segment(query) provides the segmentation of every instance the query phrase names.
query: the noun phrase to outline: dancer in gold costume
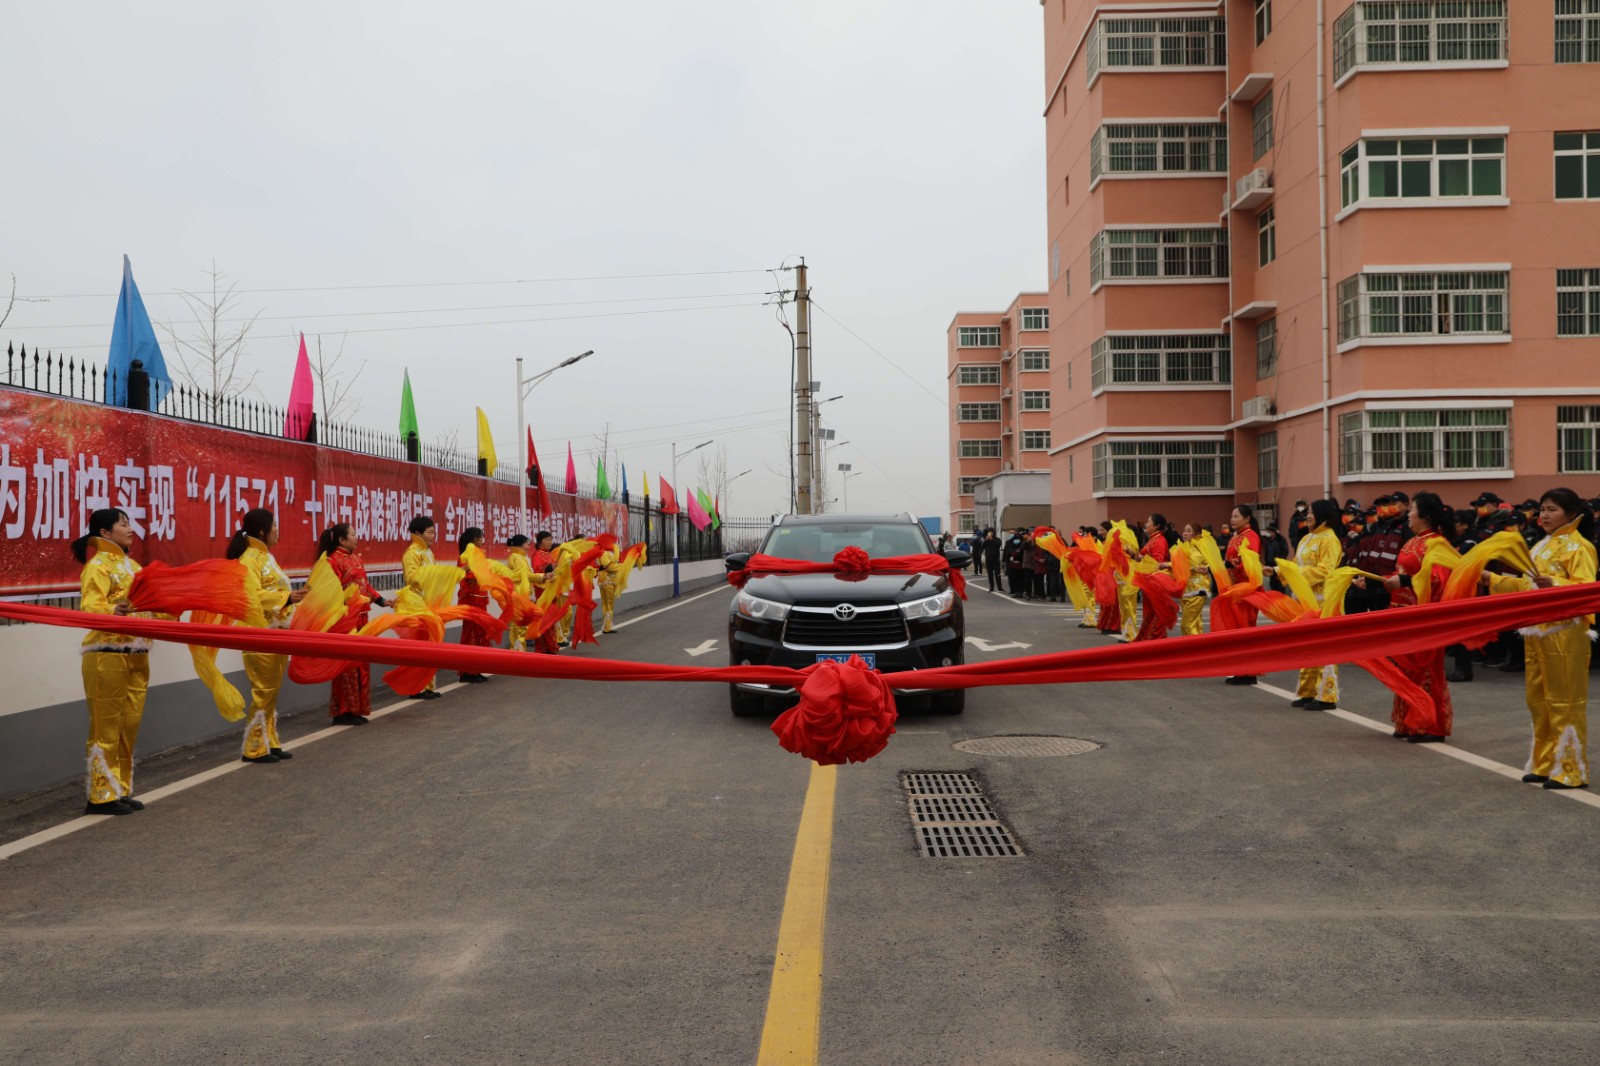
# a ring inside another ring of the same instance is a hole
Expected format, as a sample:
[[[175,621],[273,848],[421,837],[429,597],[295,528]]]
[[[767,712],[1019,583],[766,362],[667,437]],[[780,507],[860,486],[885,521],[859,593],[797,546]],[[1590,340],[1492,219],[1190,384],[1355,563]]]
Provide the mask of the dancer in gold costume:
[[[1533,726],[1532,747],[1523,782],[1541,784],[1548,789],[1587,788],[1586,709],[1593,615],[1531,627],[1523,631],[1526,654],[1526,695]],[[1542,495],[1537,520],[1546,535],[1531,551],[1536,573],[1528,576],[1485,574],[1483,579],[1495,593],[1595,582],[1597,571],[1593,516],[1574,490],[1559,487]]]
[[[614,548],[602,553],[595,565],[596,579],[602,613],[602,634],[610,634],[614,633],[613,618],[615,605],[619,594],[617,575],[619,567],[619,554]]]
[[[534,584],[534,575],[528,552],[529,538],[523,534],[518,534],[507,540],[508,558],[505,566],[516,594],[526,597],[530,595]],[[527,627],[512,624],[508,628],[509,648],[525,652]]]
[[[273,511],[257,508],[247,512],[227,547],[226,558],[240,560],[245,566],[247,587],[260,602],[266,628],[287,628],[294,605],[304,598],[304,591],[295,591],[270,551],[280,536]],[[247,652],[243,654],[244,667],[251,686],[251,704],[241,752],[243,762],[272,763],[292,758],[292,754],[283,750],[276,729],[276,703],[286,672],[288,655]]]
[[[437,526],[431,517],[420,515],[413,518],[408,527],[411,537],[411,543],[404,553],[402,559],[403,576],[406,584],[395,596],[394,607],[396,613],[407,614],[427,613],[429,609],[423,597],[420,580],[423,567],[434,565],[432,546],[437,538]],[[440,694],[436,691],[434,679],[430,678],[425,688],[408,698],[420,700],[440,699]]]
[[[1340,508],[1333,500],[1321,499],[1312,502],[1310,523],[1313,529],[1299,541],[1294,560],[1321,605],[1324,598],[1324,585],[1329,575],[1339,567],[1342,557]],[[1319,668],[1300,669],[1295,706],[1306,710],[1319,711],[1335,708],[1338,702],[1338,676],[1336,663]]]
[[[1204,553],[1199,548],[1200,527],[1195,523],[1188,523],[1183,527],[1181,544],[1174,550],[1186,552],[1190,568],[1181,603],[1181,635],[1200,635],[1204,632],[1203,618],[1206,599],[1212,588],[1212,580]]]

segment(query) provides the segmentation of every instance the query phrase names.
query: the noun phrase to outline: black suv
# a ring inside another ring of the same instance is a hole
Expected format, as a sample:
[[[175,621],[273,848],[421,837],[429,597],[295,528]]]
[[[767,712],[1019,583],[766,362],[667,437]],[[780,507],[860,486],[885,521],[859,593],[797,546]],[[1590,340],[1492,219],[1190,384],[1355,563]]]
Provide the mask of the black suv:
[[[873,574],[854,576],[829,574],[762,574],[751,577],[729,606],[728,640],[731,665],[777,665],[801,668],[825,659],[843,660],[857,654],[883,673],[962,664],[965,634],[962,604],[946,577],[923,574]],[[843,548],[857,546],[874,558],[934,553],[925,529],[910,515],[838,515],[784,516],[768,532],[759,551],[772,557],[829,563]],[[729,686],[732,713],[743,716],[764,713],[767,697],[794,698],[794,689],[742,683]],[[965,690],[932,691],[933,710],[954,715],[964,710]],[[966,552],[952,550],[943,553],[953,567],[964,568],[971,560]],[[727,571],[736,572],[748,565],[748,553],[726,556]]]

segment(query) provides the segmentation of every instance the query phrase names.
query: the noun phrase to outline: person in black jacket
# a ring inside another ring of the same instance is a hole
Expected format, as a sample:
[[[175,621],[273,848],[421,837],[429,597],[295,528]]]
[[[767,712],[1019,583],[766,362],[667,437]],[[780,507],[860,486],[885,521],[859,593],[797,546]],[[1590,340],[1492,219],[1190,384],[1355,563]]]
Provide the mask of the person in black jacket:
[[[1000,590],[1001,554],[1002,546],[994,528],[986,530],[979,551],[985,565],[989,591],[994,592]]]
[[[1031,582],[1031,574],[1024,574],[1022,567],[1023,540],[1021,530],[1014,530],[1003,546],[1004,563],[1007,571],[1007,587],[1010,595],[1020,599]]]
[[[1291,552],[1297,550],[1299,542],[1312,529],[1312,521],[1308,505],[1305,500],[1296,500],[1294,513],[1289,519],[1287,525],[1287,536]]]

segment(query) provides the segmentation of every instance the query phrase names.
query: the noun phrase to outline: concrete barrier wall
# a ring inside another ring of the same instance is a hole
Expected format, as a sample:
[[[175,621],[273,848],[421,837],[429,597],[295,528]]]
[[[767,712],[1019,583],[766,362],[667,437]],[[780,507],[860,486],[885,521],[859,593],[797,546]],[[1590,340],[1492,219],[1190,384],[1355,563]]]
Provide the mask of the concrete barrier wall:
[[[82,694],[78,631],[46,626],[0,626],[0,777],[0,799],[56,785],[83,774],[87,713]],[[208,690],[196,679],[186,647],[158,644],[151,653],[151,685],[135,757],[139,758],[228,733],[242,733],[242,723],[228,723],[218,715]],[[619,613],[671,598],[671,564],[636,569],[618,606]],[[326,707],[329,685],[301,686],[286,682],[278,700],[282,716]],[[712,587],[724,580],[721,560],[682,564],[679,581],[683,594]],[[248,699],[249,691],[239,652],[221,651],[217,664]],[[382,700],[386,691],[376,679],[386,667],[375,667],[374,700]]]

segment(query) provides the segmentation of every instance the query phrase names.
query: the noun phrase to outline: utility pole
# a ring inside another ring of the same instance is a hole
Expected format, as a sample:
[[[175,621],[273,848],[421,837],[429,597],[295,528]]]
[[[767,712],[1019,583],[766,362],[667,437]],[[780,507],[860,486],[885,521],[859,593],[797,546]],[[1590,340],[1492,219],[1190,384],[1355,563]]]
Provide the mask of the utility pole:
[[[796,513],[805,515],[813,513],[813,410],[811,386],[811,351],[809,294],[806,266],[803,259],[797,267],[796,298],[797,320],[796,343],[796,470],[797,474]]]

